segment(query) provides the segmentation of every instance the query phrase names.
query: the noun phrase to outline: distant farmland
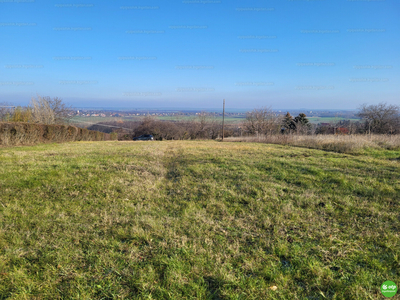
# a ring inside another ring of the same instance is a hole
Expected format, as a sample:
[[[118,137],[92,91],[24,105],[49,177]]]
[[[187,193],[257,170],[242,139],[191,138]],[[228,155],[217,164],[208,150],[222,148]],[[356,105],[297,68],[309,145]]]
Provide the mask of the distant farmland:
[[[143,119],[143,116],[138,116],[116,117],[88,117],[76,116],[71,119],[71,122],[77,124],[81,123],[89,126],[100,122],[114,122],[135,121],[139,121]],[[349,120],[353,122],[359,121],[359,119],[353,119],[337,117],[308,117],[309,121],[314,124],[321,123],[334,123],[338,122],[342,120]],[[154,116],[156,119],[168,121],[185,121],[197,119],[195,115],[186,116],[188,115],[184,115],[182,116]],[[240,116],[234,117],[230,116],[226,116],[224,121],[228,124],[232,124],[239,123],[245,121],[245,116]],[[222,122],[222,116],[215,117],[217,121]]]
[[[107,122],[126,121],[133,121],[140,120],[140,117],[133,116],[127,117],[111,117],[113,116],[107,117],[91,117],[93,116],[88,117],[78,116],[74,116],[71,120],[72,123],[82,123],[86,122],[90,123]]]
[[[170,121],[179,120],[195,120],[196,118],[196,116],[184,116],[177,118],[173,116],[164,116],[162,117],[158,117],[158,119],[163,120],[172,120]],[[246,119],[245,118],[244,116],[231,117],[233,116],[225,116],[225,122],[230,123],[235,123],[242,122]],[[222,122],[223,117],[221,116],[216,116],[215,119],[221,122]]]
[[[332,124],[345,120],[350,120],[351,122],[355,122],[360,121],[360,119],[352,118],[348,119],[350,118],[334,117],[308,117],[309,121],[312,123],[334,123]]]

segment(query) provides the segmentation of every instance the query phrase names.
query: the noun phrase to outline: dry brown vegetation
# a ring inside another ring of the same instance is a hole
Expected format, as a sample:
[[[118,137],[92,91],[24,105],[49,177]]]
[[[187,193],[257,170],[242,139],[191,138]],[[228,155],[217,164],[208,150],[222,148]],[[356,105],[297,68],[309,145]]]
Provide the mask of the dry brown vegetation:
[[[155,140],[184,140],[207,139],[214,139],[218,138],[221,131],[221,125],[212,114],[202,113],[192,120],[183,120],[169,121],[157,120],[156,118],[149,116],[144,117],[141,121],[127,121],[120,124],[116,122],[104,122],[93,125],[88,128],[108,132],[118,132],[118,140],[132,140],[133,137],[142,135],[143,134],[149,134],[153,135]],[[234,134],[233,130],[226,125],[225,136]]]
[[[75,141],[96,141],[116,139],[116,135],[99,132],[72,126],[60,125],[50,125],[26,123],[14,123],[0,122],[0,146],[32,145],[42,143],[66,142]]]
[[[296,146],[339,152],[340,153],[349,153],[356,152],[363,149],[370,148],[393,150],[400,149],[400,135],[385,135],[381,134],[363,135],[358,135],[263,135],[248,137],[234,137],[226,138],[225,141],[240,142],[256,142],[276,144]]]
[[[68,124],[72,116],[71,114],[72,107],[66,105],[63,100],[57,97],[53,98],[48,97],[42,97],[38,95],[37,99],[33,97],[29,106],[21,107],[23,106],[14,106],[6,102],[0,103],[0,121],[7,122],[26,122],[40,124],[59,124],[64,125]]]

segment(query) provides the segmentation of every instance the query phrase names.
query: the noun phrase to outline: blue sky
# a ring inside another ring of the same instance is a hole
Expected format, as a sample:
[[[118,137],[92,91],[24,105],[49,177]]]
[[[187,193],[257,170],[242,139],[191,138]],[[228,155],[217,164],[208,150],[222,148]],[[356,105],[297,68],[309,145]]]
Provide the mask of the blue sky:
[[[73,1],[0,0],[0,100],[25,106],[36,95],[62,98],[65,102],[76,107],[173,108],[220,108],[224,98],[229,108],[251,108],[269,106],[275,109],[354,109],[363,103],[386,102],[399,105],[400,85],[399,63],[400,57],[400,2],[396,0],[335,0],[273,0],[269,1],[153,0]]]

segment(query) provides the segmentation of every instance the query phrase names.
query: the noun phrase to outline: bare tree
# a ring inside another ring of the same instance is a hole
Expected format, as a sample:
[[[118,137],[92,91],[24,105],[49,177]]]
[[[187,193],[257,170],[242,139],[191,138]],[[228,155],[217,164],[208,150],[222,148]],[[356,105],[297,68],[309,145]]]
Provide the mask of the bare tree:
[[[222,126],[220,122],[215,115],[216,114],[212,114],[209,119],[208,122],[208,137],[212,139],[216,139],[219,135],[221,131],[221,126]]]
[[[217,139],[215,138],[217,138],[219,133],[220,133],[220,127],[221,127],[215,115],[215,114],[202,111],[202,112],[198,114],[197,119],[198,124],[197,128],[198,130],[197,134],[197,138]]]
[[[68,123],[72,116],[71,115],[72,108],[67,106],[60,98],[56,97],[52,99],[49,97],[42,97],[38,95],[36,99],[32,98],[31,102],[31,106],[33,118],[33,122],[45,124],[64,124]]]
[[[254,109],[250,112],[246,112],[246,120],[243,125],[247,131],[251,134],[260,133],[267,134],[271,134],[279,132],[281,120],[272,110],[271,108],[267,108],[263,107],[265,108]]]
[[[386,103],[380,103],[376,105],[370,105],[364,104],[360,106],[357,116],[365,121],[365,130],[369,132],[378,133],[398,133],[400,130],[400,107],[397,105],[390,105]]]
[[[176,140],[181,139],[184,134],[184,127],[180,126],[175,122],[169,121],[164,121],[158,120],[151,116],[145,116],[137,127],[132,132],[133,136],[136,136],[144,134],[152,134],[156,140]]]
[[[196,122],[197,120],[198,124],[198,134],[197,134],[199,138],[206,138],[207,134],[207,128],[209,121],[210,115],[206,112],[203,111],[198,114]]]

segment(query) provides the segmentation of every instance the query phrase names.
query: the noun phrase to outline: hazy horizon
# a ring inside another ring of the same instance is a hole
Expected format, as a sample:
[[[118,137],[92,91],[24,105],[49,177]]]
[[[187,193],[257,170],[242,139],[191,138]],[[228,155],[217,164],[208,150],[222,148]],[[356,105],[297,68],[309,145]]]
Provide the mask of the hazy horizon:
[[[221,108],[196,108],[174,107],[161,107],[157,108],[141,107],[105,107],[107,106],[99,107],[88,107],[82,106],[80,107],[73,107],[73,109],[80,110],[98,110],[121,111],[147,111],[147,110],[151,111],[174,112],[174,111],[179,112],[189,111],[198,112],[202,111],[211,112],[223,112],[222,106]],[[301,108],[294,109],[292,108],[271,108],[273,111],[278,112],[296,111],[307,112],[311,111],[316,112],[322,111],[320,112],[330,111],[328,112],[343,111],[350,112],[357,111],[356,109],[352,110],[342,109],[323,109]],[[261,108],[262,107],[246,108],[234,108],[228,107],[230,108],[225,108],[225,112],[229,113],[242,112],[247,112],[252,110]]]
[[[26,105],[37,95],[62,98],[68,105],[84,107],[148,108],[220,109],[225,98],[227,109],[250,109],[261,107],[300,109],[356,110],[362,103],[373,104],[384,102],[398,105],[400,90],[398,66],[400,58],[399,19],[400,6],[395,0],[377,1],[345,0],[331,1],[236,1],[226,2],[215,0],[183,1],[129,1],[125,0],[102,3],[69,0],[60,2],[30,0],[0,1],[0,37],[4,46],[0,50],[0,102],[9,102],[18,105]]]

